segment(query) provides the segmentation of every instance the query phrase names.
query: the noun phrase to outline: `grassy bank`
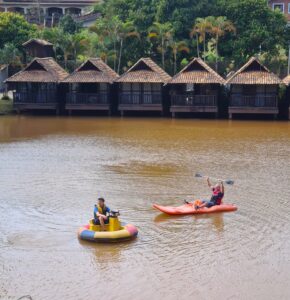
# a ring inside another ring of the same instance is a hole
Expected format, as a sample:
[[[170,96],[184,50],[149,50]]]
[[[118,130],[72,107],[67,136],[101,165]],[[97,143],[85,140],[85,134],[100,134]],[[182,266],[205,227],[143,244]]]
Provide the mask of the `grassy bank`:
[[[13,111],[13,101],[11,99],[7,100],[4,100],[0,99],[0,115],[12,113]]]

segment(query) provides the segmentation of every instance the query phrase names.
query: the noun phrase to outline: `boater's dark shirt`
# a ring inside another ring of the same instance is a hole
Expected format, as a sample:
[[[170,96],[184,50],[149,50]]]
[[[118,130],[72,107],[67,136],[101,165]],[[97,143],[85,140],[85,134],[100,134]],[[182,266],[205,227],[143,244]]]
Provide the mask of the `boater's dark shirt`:
[[[216,195],[212,195],[210,202],[211,202],[215,205],[220,205],[223,197],[224,195],[224,193],[220,192]]]

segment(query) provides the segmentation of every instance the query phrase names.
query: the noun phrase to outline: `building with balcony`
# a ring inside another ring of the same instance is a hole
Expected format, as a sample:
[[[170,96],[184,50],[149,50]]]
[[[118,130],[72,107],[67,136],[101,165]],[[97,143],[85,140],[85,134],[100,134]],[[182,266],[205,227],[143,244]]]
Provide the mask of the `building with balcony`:
[[[167,82],[170,89],[170,94],[171,102],[170,111],[173,117],[178,113],[212,113],[218,116],[218,102],[221,86],[224,84],[225,80],[211,68],[200,58],[195,58],[184,68],[171,79]]]
[[[100,0],[82,0],[78,1],[74,0],[36,0],[38,1],[30,0],[0,0],[0,12],[16,12],[24,15],[28,21],[33,23],[42,24],[47,27],[54,26],[58,22],[61,17],[66,14],[70,14],[76,16],[84,15],[87,8],[95,5]]]
[[[69,74],[57,64],[53,58],[36,58],[21,71],[8,78],[5,82],[8,84],[9,90],[13,90],[13,104],[16,111],[18,112],[30,110],[54,110],[58,114],[63,104],[63,90],[60,82],[65,79]]]
[[[164,86],[171,78],[165,71],[149,58],[141,58],[126,72],[116,80],[118,84],[119,103],[118,108],[122,116],[127,111],[153,111],[162,113],[163,115],[166,104],[165,94],[166,90]]]
[[[62,81],[62,83],[68,85],[68,92],[66,95],[66,100],[65,109],[69,111],[70,115],[74,111],[105,111],[110,115],[114,107],[114,100],[117,100],[117,95],[114,94],[115,90],[113,85],[114,81],[120,76],[99,58],[90,58],[79,67],[70,75]]]
[[[279,85],[282,84],[282,80],[278,76],[271,72],[264,66],[260,62],[256,57],[252,57],[248,62],[226,80],[226,84],[229,85],[230,89],[229,118],[231,119],[234,114],[270,114],[276,117],[278,114],[278,93]]]

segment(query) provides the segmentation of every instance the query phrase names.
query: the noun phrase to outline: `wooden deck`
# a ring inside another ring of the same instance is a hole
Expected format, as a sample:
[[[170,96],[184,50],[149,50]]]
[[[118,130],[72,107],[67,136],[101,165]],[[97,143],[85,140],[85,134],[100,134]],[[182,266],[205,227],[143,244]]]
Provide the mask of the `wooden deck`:
[[[66,95],[66,102],[65,109],[70,111],[75,110],[87,110],[106,111],[110,111],[111,107],[108,93],[77,93],[71,92]]]
[[[118,110],[122,112],[120,113],[123,114],[125,110],[126,111],[158,111],[162,112],[163,111],[162,100],[162,94],[160,93],[137,93],[131,92],[133,93],[120,93],[119,96],[119,101]]]
[[[43,91],[39,92],[14,92],[13,95],[13,108],[19,112],[25,110],[56,110],[58,113],[59,107],[59,105],[57,101],[57,97],[56,92],[52,91]]]
[[[170,111],[174,117],[176,112],[177,113],[190,113],[194,112],[199,113],[213,113],[218,114],[217,100],[215,95],[192,95],[182,94],[180,95],[175,95],[171,96],[171,104]]]
[[[229,118],[231,119],[234,114],[270,114],[277,115],[279,111],[278,108],[278,97],[274,95],[259,95],[253,96],[237,95],[233,95],[230,100],[229,111]]]

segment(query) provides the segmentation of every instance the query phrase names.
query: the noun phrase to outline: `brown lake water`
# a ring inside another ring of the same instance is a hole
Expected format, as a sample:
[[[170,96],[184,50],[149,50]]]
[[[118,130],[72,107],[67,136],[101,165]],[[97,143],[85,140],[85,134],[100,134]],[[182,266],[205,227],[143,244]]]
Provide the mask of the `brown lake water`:
[[[24,295],[30,295],[34,299],[145,299],[290,299],[290,122],[260,122],[246,121],[95,118],[71,118],[8,116],[0,119],[0,299],[17,299]],[[91,218],[94,202],[99,195],[106,197],[109,207],[120,209],[121,219],[139,227],[139,237],[134,241],[121,244],[107,245],[88,244],[77,240],[77,229]],[[225,202],[237,204],[238,212],[198,216],[166,217],[152,208],[152,203],[179,205],[184,199],[209,198],[210,192],[204,180],[195,178],[196,172],[235,180],[235,186],[226,186]]]

